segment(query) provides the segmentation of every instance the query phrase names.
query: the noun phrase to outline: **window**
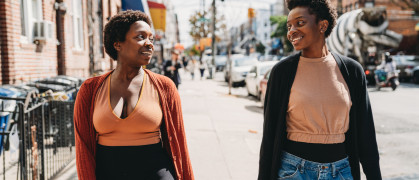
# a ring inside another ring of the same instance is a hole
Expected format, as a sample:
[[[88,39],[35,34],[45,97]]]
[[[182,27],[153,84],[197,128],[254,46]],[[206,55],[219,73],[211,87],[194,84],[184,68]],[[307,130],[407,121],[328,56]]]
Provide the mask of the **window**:
[[[21,25],[21,40],[28,42],[32,42],[33,41],[35,25],[36,22],[42,21],[42,16],[43,18],[42,11],[42,0],[20,0],[20,5]]]
[[[256,66],[253,66],[250,71],[250,73],[256,73]]]
[[[100,54],[100,57],[104,58],[105,56],[104,57],[104,52],[103,35],[103,17],[102,6],[103,8],[102,4],[102,0],[97,0],[98,2],[98,6],[99,8],[97,14],[98,14],[99,24],[98,32],[99,36],[100,52],[99,50]]]
[[[84,48],[83,32],[83,28],[82,9],[82,1],[80,0],[72,0],[72,6],[73,30],[73,42],[74,48],[80,50]]]
[[[25,9],[26,9],[24,4],[24,0],[20,0],[20,8],[21,24],[21,35],[23,36],[27,36],[26,27],[27,29],[26,25],[26,21],[25,20],[26,14],[27,14]]]
[[[366,8],[374,7],[374,2],[365,2],[365,4],[364,4]]]

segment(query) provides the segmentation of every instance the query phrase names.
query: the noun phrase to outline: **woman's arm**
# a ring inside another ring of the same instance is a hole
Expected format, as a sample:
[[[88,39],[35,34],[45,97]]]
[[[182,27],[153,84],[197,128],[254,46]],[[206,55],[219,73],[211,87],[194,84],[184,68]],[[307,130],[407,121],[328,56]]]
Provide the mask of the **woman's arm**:
[[[259,171],[258,180],[270,180],[272,172],[273,156],[272,156],[274,148],[275,131],[277,119],[272,117],[271,118],[272,111],[278,111],[279,106],[275,106],[275,103],[279,103],[272,100],[277,98],[273,97],[277,95],[276,87],[275,83],[280,83],[277,77],[278,69],[275,65],[271,71],[271,73],[267,85],[265,96],[264,113],[263,134],[260,152],[259,167]]]
[[[81,87],[76,99],[74,109],[74,123],[75,133],[76,155],[76,161],[78,178],[81,180],[96,180],[95,171],[96,164],[94,155],[94,151],[95,147],[91,146],[94,145],[96,140],[95,133],[92,127],[90,119],[90,113],[92,94],[91,89],[87,88],[84,83]]]
[[[367,179],[380,180],[382,179],[380,170],[379,161],[379,156],[375,130],[373,119],[372,111],[369,98],[365,74],[361,71],[361,75],[359,91],[360,97],[359,95],[358,110],[358,120],[357,124],[358,134],[358,139],[359,155],[362,166]]]
[[[170,113],[172,116],[172,120],[176,134],[179,145],[181,157],[182,165],[182,172],[181,172],[184,180],[193,180],[194,178],[193,172],[190,160],[189,155],[184,127],[183,120],[182,110],[180,97],[176,88],[175,84],[171,80],[167,82],[168,88],[167,88],[169,95],[170,100],[168,101],[170,102],[169,107],[171,112]],[[169,141],[172,141],[171,137],[169,137]]]

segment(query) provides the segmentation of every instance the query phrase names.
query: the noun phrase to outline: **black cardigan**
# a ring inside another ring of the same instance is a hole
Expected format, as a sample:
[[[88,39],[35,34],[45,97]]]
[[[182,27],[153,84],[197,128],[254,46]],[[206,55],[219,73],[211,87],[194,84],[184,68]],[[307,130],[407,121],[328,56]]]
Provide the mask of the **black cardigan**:
[[[367,179],[378,180],[382,180],[379,164],[379,156],[372,113],[366,85],[366,81],[362,66],[356,61],[338,54],[332,53],[347,84],[350,92],[352,104],[349,115],[350,119],[349,124],[349,128],[345,136],[345,143],[347,155],[348,155],[352,173],[354,180],[360,180],[360,168],[359,163],[360,161]],[[263,135],[260,152],[259,173],[258,180],[276,180],[278,175],[278,171],[280,167],[281,155],[284,148],[284,143],[287,137],[286,126],[286,116],[291,88],[295,77],[301,53],[298,53],[287,58],[276,64],[272,69],[269,79],[265,98],[264,111],[264,122]]]

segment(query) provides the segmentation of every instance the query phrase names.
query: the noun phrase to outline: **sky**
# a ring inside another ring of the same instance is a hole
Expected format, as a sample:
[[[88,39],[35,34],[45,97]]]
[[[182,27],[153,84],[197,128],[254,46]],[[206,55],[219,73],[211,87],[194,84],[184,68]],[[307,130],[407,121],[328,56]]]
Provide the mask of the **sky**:
[[[221,13],[225,15],[226,21],[227,29],[238,26],[247,20],[247,11],[249,7],[256,9],[269,9],[270,4],[272,4],[278,0],[224,0],[224,3],[220,0],[216,0],[217,13],[220,14]],[[193,41],[189,34],[190,29],[189,20],[190,16],[197,11],[202,11],[203,7],[203,1],[205,2],[205,9],[207,9],[211,6],[212,0],[173,0],[172,2],[174,7],[174,10],[178,16],[180,36],[181,43],[188,47],[193,44]]]

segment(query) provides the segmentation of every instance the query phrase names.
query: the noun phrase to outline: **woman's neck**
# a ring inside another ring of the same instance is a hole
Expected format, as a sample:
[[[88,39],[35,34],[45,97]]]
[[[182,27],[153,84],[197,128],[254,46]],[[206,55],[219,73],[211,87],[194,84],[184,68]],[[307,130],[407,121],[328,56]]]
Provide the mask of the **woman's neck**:
[[[301,56],[308,58],[318,58],[325,57],[329,52],[327,47],[325,43],[321,43],[323,44],[320,46],[312,46],[312,48],[307,48],[302,50],[302,52]]]
[[[130,81],[136,77],[141,75],[145,72],[144,71],[142,67],[136,68],[138,67],[133,67],[125,65],[118,63],[113,73],[112,72],[112,77],[116,78],[121,81]]]

